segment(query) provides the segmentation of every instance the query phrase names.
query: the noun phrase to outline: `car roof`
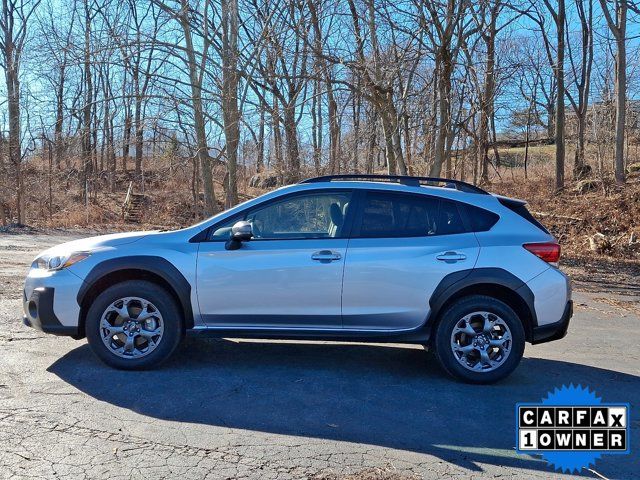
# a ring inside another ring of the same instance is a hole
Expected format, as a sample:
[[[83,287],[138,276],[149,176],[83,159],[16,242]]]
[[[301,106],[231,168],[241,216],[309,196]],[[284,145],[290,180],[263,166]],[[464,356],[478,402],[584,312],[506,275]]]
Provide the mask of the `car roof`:
[[[400,184],[407,186],[418,186],[422,185],[439,186],[443,186],[466,192],[482,194],[486,195],[489,193],[477,186],[461,180],[439,177],[425,177],[421,176],[374,174],[339,174],[335,175],[328,175],[317,177],[308,178],[300,182],[302,184],[341,181],[369,181]]]
[[[298,191],[307,191],[331,189],[341,190],[342,189],[357,189],[389,191],[407,193],[413,193],[436,196],[476,204],[481,197],[495,198],[491,195],[482,195],[462,191],[447,187],[423,185],[409,185],[370,180],[358,180],[356,181],[327,181],[308,183],[301,183],[289,185],[273,191],[280,194]]]

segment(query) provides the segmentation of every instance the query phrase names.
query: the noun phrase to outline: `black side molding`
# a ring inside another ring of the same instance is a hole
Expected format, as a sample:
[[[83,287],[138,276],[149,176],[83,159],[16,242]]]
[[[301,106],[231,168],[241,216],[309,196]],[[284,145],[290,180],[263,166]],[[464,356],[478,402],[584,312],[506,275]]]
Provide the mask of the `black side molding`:
[[[499,268],[478,268],[454,272],[444,277],[435,290],[429,302],[431,309],[430,318],[435,318],[447,301],[453,297],[459,292],[466,288],[481,284],[492,285],[496,285],[507,288],[512,294],[517,296],[526,306],[532,323],[531,328],[537,327],[537,318],[534,305],[534,297],[533,293],[527,285],[520,279],[506,270]]]
[[[88,274],[77,294],[77,302],[81,307],[87,294],[97,282],[111,274],[126,270],[138,270],[152,274],[159,277],[171,287],[177,296],[185,316],[185,328],[192,328],[194,320],[191,299],[191,286],[179,270],[166,259],[156,256],[137,255],[115,258],[98,263]]]
[[[535,327],[533,330],[532,344],[539,344],[561,339],[565,337],[567,333],[570,320],[573,315],[573,301],[569,300],[565,308],[562,317],[558,322]]]
[[[29,304],[33,303],[33,309],[29,308],[29,315],[24,315],[23,322],[25,325],[47,333],[62,336],[69,336],[77,339],[80,338],[78,326],[66,326],[62,324],[55,314],[53,309],[54,293],[54,288],[46,287],[39,287],[34,290],[28,300]]]

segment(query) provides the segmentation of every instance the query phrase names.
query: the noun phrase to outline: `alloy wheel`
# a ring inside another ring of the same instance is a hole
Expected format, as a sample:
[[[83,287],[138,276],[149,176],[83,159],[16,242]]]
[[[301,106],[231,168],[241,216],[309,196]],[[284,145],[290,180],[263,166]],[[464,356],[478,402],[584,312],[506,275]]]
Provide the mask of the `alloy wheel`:
[[[483,311],[478,311],[466,315],[457,322],[451,334],[451,348],[455,358],[466,369],[477,372],[486,372],[494,370],[504,364],[510,354],[513,342],[511,332],[505,321],[494,313]]]
[[[157,348],[162,339],[164,331],[164,322],[160,311],[148,300],[138,297],[124,297],[111,303],[102,314],[100,322],[100,335],[103,342],[110,352],[122,358],[139,358],[147,355]]]

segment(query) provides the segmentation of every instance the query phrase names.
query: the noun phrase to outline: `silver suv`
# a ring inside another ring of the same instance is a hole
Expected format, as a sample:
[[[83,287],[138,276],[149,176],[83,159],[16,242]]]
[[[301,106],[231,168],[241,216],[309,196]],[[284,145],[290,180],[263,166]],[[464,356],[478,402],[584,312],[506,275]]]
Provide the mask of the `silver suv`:
[[[171,232],[150,231],[101,236],[65,243],[45,251],[34,260],[24,287],[24,323],[49,333],[87,339],[95,354],[108,365],[124,369],[154,368],[170,356],[186,333],[221,337],[274,338],[428,344],[445,370],[461,380],[489,384],[513,372],[523,355],[525,340],[533,344],[559,339],[565,336],[572,311],[570,280],[557,268],[561,249],[550,233],[529,214],[524,202],[494,195],[462,181],[419,177],[362,175],[338,175],[314,178],[279,189],[239,205],[191,227]]]

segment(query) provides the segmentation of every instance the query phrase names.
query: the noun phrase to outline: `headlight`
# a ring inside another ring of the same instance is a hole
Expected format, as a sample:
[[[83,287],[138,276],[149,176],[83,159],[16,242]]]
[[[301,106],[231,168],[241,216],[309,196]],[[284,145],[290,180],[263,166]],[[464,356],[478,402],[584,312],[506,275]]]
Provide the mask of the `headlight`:
[[[65,255],[44,255],[37,258],[34,261],[31,266],[33,268],[44,269],[52,271],[64,269],[89,257],[92,254],[89,252],[75,252]]]

